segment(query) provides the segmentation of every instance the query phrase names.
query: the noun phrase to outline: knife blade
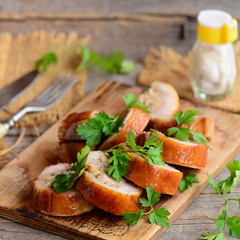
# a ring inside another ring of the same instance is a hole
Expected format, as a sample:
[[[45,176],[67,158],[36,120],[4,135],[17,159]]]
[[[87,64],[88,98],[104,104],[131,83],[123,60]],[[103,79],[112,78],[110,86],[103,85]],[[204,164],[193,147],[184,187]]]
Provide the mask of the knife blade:
[[[0,111],[4,109],[9,103],[13,101],[26,91],[38,78],[40,74],[38,71],[34,70],[30,72],[29,72],[21,77],[17,80],[10,84],[4,88],[0,90]]]

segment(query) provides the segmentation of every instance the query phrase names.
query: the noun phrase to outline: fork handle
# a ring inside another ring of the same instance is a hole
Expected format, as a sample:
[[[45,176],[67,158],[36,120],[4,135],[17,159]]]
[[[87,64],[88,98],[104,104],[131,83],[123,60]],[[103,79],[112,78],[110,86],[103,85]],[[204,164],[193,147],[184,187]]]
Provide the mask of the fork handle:
[[[6,135],[9,129],[7,125],[4,123],[0,123],[0,139]]]
[[[26,107],[22,109],[17,113],[8,119],[8,120],[1,123],[0,124],[0,139],[4,137],[13,126],[14,128],[15,123],[27,113],[30,110]]]

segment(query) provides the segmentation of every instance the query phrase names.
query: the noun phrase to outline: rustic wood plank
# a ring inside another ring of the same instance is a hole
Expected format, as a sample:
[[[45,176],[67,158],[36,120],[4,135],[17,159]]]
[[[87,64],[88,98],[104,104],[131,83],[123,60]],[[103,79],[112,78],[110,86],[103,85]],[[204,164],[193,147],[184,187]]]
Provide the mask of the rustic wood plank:
[[[105,18],[127,17],[124,15],[137,14],[162,15],[168,15],[172,16],[177,15],[196,16],[199,11],[206,8],[224,10],[236,17],[239,17],[239,0],[234,0],[229,1],[223,0],[214,0],[210,1],[204,0],[200,1],[196,0],[152,0],[144,1],[146,0],[130,1],[126,0],[118,1],[104,0],[100,1],[88,0],[73,0],[69,1],[61,0],[44,0],[40,1],[34,0],[19,0],[14,2],[7,0],[2,0],[0,4],[0,19],[15,19],[38,18],[52,19],[56,18],[63,19],[71,19],[94,18],[98,17]]]
[[[91,35],[91,40],[89,45],[92,50],[107,56],[110,51],[125,51],[126,57],[142,63],[147,55],[150,47],[155,47],[157,48],[161,45],[172,47],[179,53],[186,54],[190,49],[196,37],[196,24],[193,20],[190,24],[194,25],[189,27],[189,38],[183,41],[181,38],[182,28],[184,18],[179,17],[175,18],[168,17],[166,18],[160,18],[159,21],[128,21],[122,20],[104,21],[100,20],[84,21],[45,21],[41,20],[35,21],[1,21],[0,27],[0,31],[13,33],[14,35],[26,33],[30,33],[37,30],[41,30],[67,33],[71,31],[76,31],[81,36]]]
[[[56,218],[45,216],[32,209],[29,200],[29,194],[31,191],[31,187],[30,183],[46,165],[55,160],[55,153],[50,158],[49,154],[55,149],[57,138],[56,133],[59,123],[57,123],[22,153],[20,158],[13,161],[1,171],[0,176],[1,187],[0,192],[0,214],[5,217],[50,231],[56,231],[57,229],[58,234],[73,238],[82,238],[77,234],[79,230],[83,233],[82,237],[89,236],[96,237],[102,239],[121,239],[130,239],[134,237],[136,239],[156,239],[166,230],[155,225],[150,225],[145,217],[140,221],[137,226],[133,228],[129,228],[121,218],[105,213],[103,218],[103,211],[97,210],[75,218]],[[232,159],[239,149],[240,141],[238,132],[240,121],[240,116],[214,109],[196,105],[190,103],[185,101],[181,101],[182,108],[197,108],[201,110],[202,114],[212,115],[216,121],[215,138],[211,145],[215,151],[209,152],[209,161],[206,169],[197,171],[189,170],[187,172],[196,172],[200,182],[184,193],[179,193],[173,197],[166,197],[155,207],[165,206],[172,213],[170,217],[171,224],[193,200],[197,197],[207,184],[206,171],[214,176],[220,172],[228,161]],[[94,93],[86,97],[73,111],[82,111],[90,108],[93,109],[104,110],[109,113],[116,114],[123,107],[123,103],[121,99],[122,95],[130,91],[138,94],[142,89],[136,87],[128,88],[118,83],[113,85],[108,81]],[[206,194],[202,197],[202,201],[207,206],[208,198]],[[236,122],[236,128],[232,129],[231,122]],[[34,161],[36,154],[38,157],[38,161]],[[197,214],[194,219],[198,221]],[[114,226],[111,222],[115,222]],[[11,177],[14,176],[14,181]],[[199,211],[199,207],[196,211]]]

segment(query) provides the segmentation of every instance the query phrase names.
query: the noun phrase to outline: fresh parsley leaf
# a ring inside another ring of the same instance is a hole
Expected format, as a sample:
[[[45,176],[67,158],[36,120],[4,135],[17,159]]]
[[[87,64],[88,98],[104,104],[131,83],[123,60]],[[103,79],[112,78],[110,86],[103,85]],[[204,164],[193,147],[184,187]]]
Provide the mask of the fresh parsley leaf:
[[[141,209],[136,212],[138,213],[124,212],[121,213],[124,218],[126,222],[126,223],[131,224],[133,225],[131,226],[135,226],[139,220],[143,215],[143,210]]]
[[[227,215],[227,211],[225,210],[223,210],[221,216],[220,214],[217,220],[216,219],[216,224],[217,230],[221,230],[224,226],[226,221]]]
[[[51,184],[51,185],[57,192],[61,193],[66,192],[70,189],[71,189],[77,179],[82,175],[85,170],[85,165],[88,153],[90,152],[90,148],[89,146],[85,146],[81,151],[81,153],[78,153],[77,156],[77,160],[72,166],[69,172],[70,173],[62,174],[58,174],[55,178],[55,179]]]
[[[109,167],[108,171],[108,175],[113,177],[118,183],[121,181],[121,177],[123,176],[124,178],[127,174],[126,167],[127,166],[129,161],[131,161],[131,160],[128,155],[124,152],[123,152],[119,149],[114,149],[112,152],[113,156],[108,159],[108,162],[113,164]]]
[[[192,187],[192,183],[197,183],[200,181],[196,178],[196,174],[191,174],[187,176],[182,178],[179,185],[179,191],[183,192],[189,188],[190,187]]]
[[[227,230],[229,234],[234,236],[235,237],[240,238],[240,217],[234,216],[230,218],[227,218],[227,213],[229,202],[230,201],[237,201],[239,206],[239,211],[240,209],[240,199],[232,198],[228,198],[228,199],[224,197],[224,194],[229,193],[230,193],[233,187],[236,186],[238,180],[240,175],[240,165],[238,161],[234,159],[234,161],[227,164],[227,167],[230,173],[230,176],[224,180],[220,181],[217,186],[216,184],[209,174],[207,174],[208,176],[208,181],[211,186],[218,194],[224,202],[225,204],[225,208],[220,215],[216,221],[216,225],[217,229],[222,231],[216,234],[212,233],[203,234],[201,239],[206,239],[213,240],[217,239],[219,240],[223,240],[223,234],[226,227],[227,225]]]
[[[178,128],[177,132],[176,133],[176,139],[178,139],[182,141],[188,141],[189,139],[189,134],[191,134],[191,131],[187,128]]]
[[[128,93],[127,95],[123,97],[123,99],[127,106],[127,109],[134,107],[136,107],[148,113],[150,113],[150,111],[148,109],[147,105],[146,105],[143,103],[137,100],[136,96],[132,93]]]
[[[127,145],[130,149],[137,149],[135,150],[141,149],[141,146],[138,146],[135,141],[135,135],[133,131],[128,131],[126,135],[126,142],[123,144]]]
[[[187,110],[183,113],[182,111],[177,112],[174,116],[177,122],[177,127],[172,127],[168,129],[167,130],[167,135],[170,136],[175,135],[175,138],[180,140],[183,141],[188,141],[190,137],[190,135],[193,139],[195,141],[199,144],[205,144],[211,151],[212,149],[205,143],[208,142],[207,138],[201,133],[192,131],[188,128],[181,127],[182,124],[191,124],[196,121],[195,120],[193,117],[197,115],[198,115],[199,112],[200,111],[192,109],[194,110]]]
[[[145,207],[150,207],[151,206],[151,202],[144,198],[140,198],[139,200],[142,206]]]
[[[89,64],[91,65],[95,65],[106,71],[110,73],[116,74],[118,73],[123,74],[127,74],[131,72],[135,67],[136,65],[133,61],[127,60],[123,60],[124,58],[124,53],[120,51],[116,52],[112,52],[107,56],[109,57],[103,57],[98,54],[98,53],[91,51],[88,47],[81,45],[79,45],[80,51],[81,49],[82,60],[78,66],[77,65],[76,71],[80,71],[81,69],[85,67]]]
[[[153,187],[151,190],[149,186],[147,186],[146,189],[148,200],[150,204],[151,202],[151,206],[155,205],[158,201],[159,203],[160,198],[160,194],[159,192],[155,192],[155,190]]]
[[[215,233],[209,232],[204,234],[203,234],[201,238],[199,239],[214,240],[224,240],[224,237],[223,232]]]
[[[220,193],[220,189],[219,188],[215,183],[214,179],[207,173],[208,179],[208,181],[211,187],[218,193]]]
[[[170,214],[170,212],[164,208],[159,208],[159,209],[155,211],[153,207],[160,199],[160,193],[155,191],[154,187],[151,190],[149,186],[146,187],[147,199],[143,198],[138,199],[140,200],[141,206],[146,207],[151,207],[150,211],[144,213],[142,209],[137,211],[139,212],[135,213],[133,213],[123,212],[122,215],[127,223],[129,224],[136,225],[140,218],[144,215],[151,213],[149,217],[149,220],[151,224],[155,223],[159,225],[160,226],[169,227],[169,221],[168,217]]]
[[[106,139],[106,137],[112,134],[117,133],[119,132],[119,128],[123,125],[123,121],[118,119],[120,118],[107,115],[104,111],[99,113],[95,114],[95,118],[91,118],[79,125],[78,126],[76,130],[78,134],[79,135],[80,135],[82,140],[86,140],[86,144],[91,147],[92,146],[101,142]]]
[[[234,162],[229,162],[227,165],[227,167],[230,173],[230,176],[224,180],[218,183],[218,188],[221,193],[222,191],[222,194],[226,194],[231,192],[232,188],[236,186],[237,183],[240,176],[240,166],[238,161],[236,160],[232,161]]]
[[[193,117],[193,116],[197,116],[199,113],[199,111],[194,109],[192,110],[187,110],[183,113],[182,111],[178,111],[174,116],[175,120],[176,118],[177,124],[178,126],[182,124],[191,124],[196,121],[195,120]]]
[[[138,152],[145,155],[149,164],[159,164],[164,165],[161,154],[163,149],[162,145],[163,145],[157,138],[157,131],[153,131],[152,135],[148,140],[143,147],[136,144],[135,139],[135,135],[133,131],[129,131],[126,135],[126,141],[102,152],[113,154],[112,155],[108,161],[112,164],[109,168],[108,173],[108,175],[113,177],[117,182],[120,182],[122,176],[126,176],[127,172],[126,167],[131,160],[127,153],[128,152]]]
[[[229,234],[234,236],[235,237],[239,239],[240,237],[240,217],[232,216],[234,217],[232,217],[228,219],[227,220],[227,230]]]
[[[157,130],[154,130],[149,138],[148,138],[143,147],[143,149],[141,152],[146,154],[148,158],[148,162],[151,166],[151,164],[155,164],[164,166],[165,164],[162,159],[162,156],[161,156],[163,149],[163,142],[160,141],[157,137],[158,135]],[[147,148],[147,152],[146,150]]]
[[[169,226],[169,221],[168,217],[170,214],[170,212],[164,208],[160,208],[158,209],[152,213],[150,215],[149,219],[151,223],[151,224],[155,223],[160,226],[162,226],[168,228]]]
[[[231,174],[231,175],[235,175],[235,171],[240,171],[240,166],[239,161],[235,160],[232,161],[234,162],[229,162],[227,165],[227,167],[229,171]]]
[[[35,69],[39,71],[46,72],[49,66],[52,65],[56,64],[58,62],[58,58],[56,54],[53,52],[46,52],[43,56],[43,57],[36,61],[35,64]]]

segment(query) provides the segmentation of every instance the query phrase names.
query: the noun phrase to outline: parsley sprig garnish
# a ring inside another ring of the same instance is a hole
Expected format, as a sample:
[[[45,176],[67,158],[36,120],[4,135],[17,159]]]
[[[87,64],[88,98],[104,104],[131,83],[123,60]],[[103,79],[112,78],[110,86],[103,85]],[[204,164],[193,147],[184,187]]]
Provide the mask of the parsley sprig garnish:
[[[85,170],[85,165],[88,153],[91,151],[89,146],[84,146],[86,147],[82,148],[81,153],[78,152],[77,156],[77,160],[72,166],[70,169],[69,173],[65,174],[58,174],[55,178],[55,179],[51,184],[51,185],[57,192],[61,193],[66,192],[70,189],[71,189],[77,179],[82,175]]]
[[[164,165],[164,162],[162,161],[162,157],[161,155],[163,147],[163,143],[158,140],[157,137],[157,131],[155,130],[152,134],[150,138],[145,142],[144,146],[140,146],[136,144],[135,139],[135,135],[133,131],[129,131],[126,135],[126,141],[115,146],[107,150],[103,151],[105,153],[111,153],[112,156],[108,159],[108,162],[112,164],[109,168],[108,171],[108,175],[113,177],[117,182],[121,182],[121,177],[125,177],[127,174],[126,166],[127,166],[129,161],[131,161],[130,157],[128,156],[127,152],[135,152],[143,154],[143,156],[146,156],[146,160],[151,166],[151,164]]]
[[[164,208],[160,208],[155,211],[154,209],[154,205],[160,200],[160,194],[159,192],[155,192],[155,188],[150,189],[149,185],[146,188],[147,195],[147,199],[143,198],[139,198],[142,207],[150,207],[149,211],[144,213],[142,208],[135,213],[127,212],[122,212],[122,215],[127,223],[132,225],[132,226],[136,225],[140,218],[144,215],[146,215],[150,213],[149,220],[151,224],[155,223],[160,226],[169,227],[169,221],[168,217],[170,214],[170,212]]]
[[[167,130],[167,135],[170,136],[175,135],[175,138],[180,140],[183,141],[188,141],[191,135],[193,139],[193,140],[197,142],[199,144],[203,144],[207,145],[208,148],[212,150],[207,144],[208,140],[207,139],[202,133],[196,132],[191,131],[189,128],[184,128],[180,126],[183,124],[191,124],[196,121],[195,120],[193,117],[193,116],[197,116],[199,112],[199,111],[194,109],[192,110],[187,110],[183,113],[182,111],[178,111],[174,116],[175,120],[176,118],[177,125],[176,127],[172,127],[168,129]]]
[[[232,188],[236,186],[237,183],[240,176],[240,166],[238,161],[234,159],[234,161],[227,164],[227,167],[230,173],[230,176],[216,185],[214,181],[210,175],[208,173],[208,181],[210,185],[218,194],[225,204],[225,208],[220,215],[216,221],[216,225],[217,229],[221,232],[215,233],[209,232],[205,234],[202,235],[201,239],[214,240],[223,240],[224,238],[224,231],[227,226],[227,232],[231,235],[237,238],[240,238],[240,217],[235,216],[228,218],[227,217],[227,213],[229,202],[230,201],[237,201],[239,205],[240,206],[240,198],[226,198],[222,195],[224,195],[231,192]],[[240,211],[240,207],[239,208]]]
[[[56,64],[58,62],[58,58],[56,54],[53,52],[47,52],[45,53],[44,53],[43,57],[36,61],[35,64],[35,69],[39,71],[46,72],[49,66],[52,65]]]
[[[77,66],[76,71],[80,71],[82,69],[87,65],[95,65],[108,72],[114,74],[120,73],[121,74],[127,74],[131,72],[136,66],[136,63],[132,61],[128,60],[124,60],[124,52],[119,51],[117,52],[110,52],[108,56],[107,57],[103,57],[99,55],[99,54],[95,52],[90,50],[88,47],[82,45],[78,45],[81,51],[82,59],[79,65]]]
[[[179,185],[179,191],[183,192],[189,188],[190,186],[191,188],[193,183],[197,183],[200,181],[196,178],[196,174],[191,174],[187,176],[182,178]]]
[[[123,120],[119,120],[119,116],[111,116],[107,115],[104,111],[99,113],[95,114],[95,118],[90,118],[85,122],[78,126],[76,130],[78,134],[79,135],[80,135],[82,140],[86,140],[86,144],[91,147],[92,146],[96,144],[98,144],[106,140],[106,137],[115,133],[119,133],[119,128],[123,126]]]
[[[130,93],[127,94],[127,95],[123,97],[123,99],[126,104],[126,108],[121,112],[119,116],[110,116],[108,115],[104,112],[102,112],[95,114],[95,118],[91,118],[79,125],[76,130],[78,134],[79,135],[80,135],[82,140],[87,140],[86,144],[91,147],[92,146],[96,144],[97,145],[101,143],[106,140],[107,137],[113,134],[119,133],[119,129],[123,126],[123,120],[122,118],[128,110],[132,107],[136,107],[146,112],[149,112],[147,106],[137,100],[134,94]]]

